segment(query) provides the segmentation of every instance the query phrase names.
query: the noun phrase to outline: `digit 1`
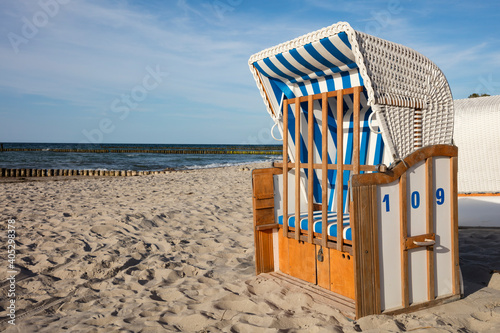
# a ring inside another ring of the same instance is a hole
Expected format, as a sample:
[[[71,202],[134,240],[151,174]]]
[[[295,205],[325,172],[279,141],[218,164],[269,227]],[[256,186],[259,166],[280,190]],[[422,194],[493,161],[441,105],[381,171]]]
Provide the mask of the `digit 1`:
[[[386,212],[389,212],[390,211],[389,200],[389,194],[385,194],[387,195],[384,195],[384,197],[382,201],[383,202],[386,204]]]

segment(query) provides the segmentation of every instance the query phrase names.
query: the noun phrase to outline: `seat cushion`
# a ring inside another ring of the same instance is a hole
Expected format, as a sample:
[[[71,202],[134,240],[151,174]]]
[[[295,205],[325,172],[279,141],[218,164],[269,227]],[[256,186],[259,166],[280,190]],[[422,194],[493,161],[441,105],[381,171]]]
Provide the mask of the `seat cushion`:
[[[328,226],[327,231],[328,236],[337,237],[337,212],[328,212],[327,219]],[[322,211],[313,211],[313,232],[322,234]],[[352,233],[349,220],[349,214],[344,214],[343,219],[343,238],[347,240],[352,240]],[[309,224],[308,217],[308,213],[300,213],[300,229],[303,230],[308,231]],[[288,226],[295,228],[295,214],[288,215]],[[278,223],[283,226],[283,216],[278,216]]]

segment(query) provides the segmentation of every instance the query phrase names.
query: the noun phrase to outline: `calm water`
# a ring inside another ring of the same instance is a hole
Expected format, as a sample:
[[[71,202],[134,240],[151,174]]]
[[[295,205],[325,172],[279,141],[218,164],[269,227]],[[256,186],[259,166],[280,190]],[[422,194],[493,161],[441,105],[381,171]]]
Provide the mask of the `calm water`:
[[[280,146],[244,145],[180,145],[158,144],[66,144],[44,143],[3,143],[3,148],[37,149],[39,151],[0,151],[0,168],[54,169],[75,169],[132,170],[148,170],[152,171],[163,170],[167,168],[186,169],[207,168],[237,165],[256,162],[267,162],[280,159],[281,155],[272,155],[268,152],[282,151]],[[265,155],[243,154],[178,154],[144,153],[138,152],[130,153],[116,152],[124,149],[145,150],[170,150],[189,151],[194,148],[199,148],[203,150],[215,149],[225,151],[245,151],[250,150],[263,151]],[[84,149],[99,150],[106,149],[109,153],[69,152],[57,152],[53,149]]]

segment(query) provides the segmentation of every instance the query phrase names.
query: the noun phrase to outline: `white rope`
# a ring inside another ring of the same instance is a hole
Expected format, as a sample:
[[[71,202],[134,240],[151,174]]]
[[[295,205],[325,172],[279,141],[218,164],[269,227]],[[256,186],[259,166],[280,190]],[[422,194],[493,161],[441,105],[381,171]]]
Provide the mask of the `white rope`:
[[[274,129],[278,124],[278,122],[274,122],[276,123],[272,126],[271,131],[271,136],[272,136],[274,140],[279,141],[283,141],[283,137],[280,139],[276,138],[274,135]]]

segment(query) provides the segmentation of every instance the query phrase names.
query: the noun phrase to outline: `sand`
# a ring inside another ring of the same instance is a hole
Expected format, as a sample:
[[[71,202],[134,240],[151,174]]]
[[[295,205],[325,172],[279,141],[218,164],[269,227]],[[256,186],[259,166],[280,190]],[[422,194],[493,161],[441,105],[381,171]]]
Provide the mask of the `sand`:
[[[0,258],[0,318],[0,331],[13,332],[165,332],[389,332],[500,332],[500,273],[500,233],[500,229],[460,229],[460,262],[465,284],[465,298],[452,303],[408,314],[393,316],[369,316],[356,321],[349,320],[336,310],[317,303],[306,293],[286,289],[275,282],[255,275],[252,223],[251,179],[250,169],[257,166],[249,164],[248,168],[236,167],[177,172],[167,174],[133,177],[82,178],[73,177],[38,180],[0,181]],[[7,323],[7,292],[9,288],[7,261],[7,227],[9,219],[15,219],[17,235],[16,261],[21,271],[16,276],[16,326]]]

